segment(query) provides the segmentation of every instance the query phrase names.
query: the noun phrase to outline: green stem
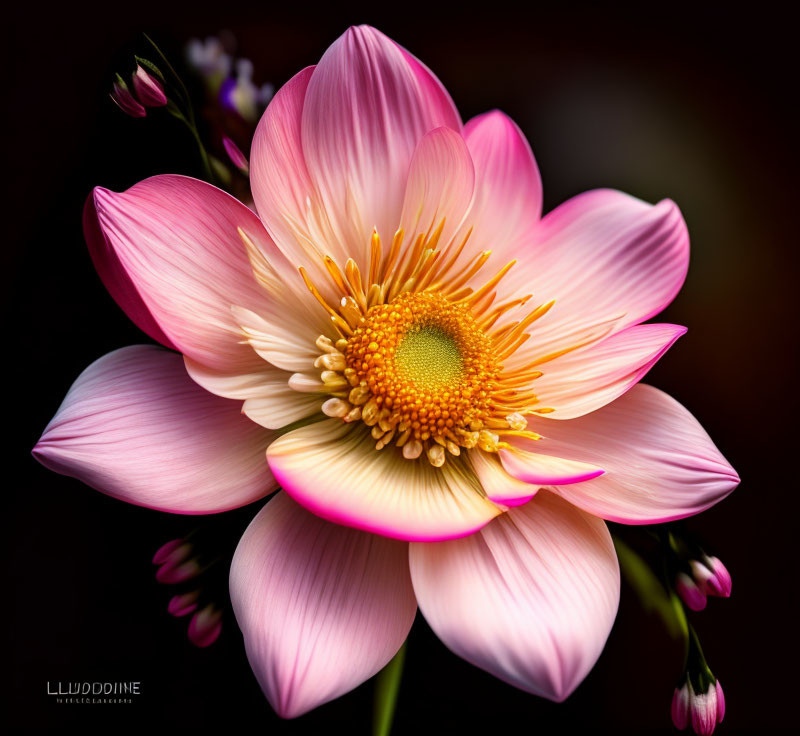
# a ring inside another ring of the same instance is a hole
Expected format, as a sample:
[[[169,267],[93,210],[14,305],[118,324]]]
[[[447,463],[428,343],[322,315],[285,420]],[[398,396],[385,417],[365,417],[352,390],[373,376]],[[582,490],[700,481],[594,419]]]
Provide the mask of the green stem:
[[[179,87],[179,96],[183,103],[185,110],[181,110],[177,105],[171,103],[168,110],[177,118],[183,121],[196,141],[198,147],[205,172],[209,182],[213,184],[217,184],[217,178],[212,168],[209,157],[198,131],[190,97],[182,80],[170,63],[166,56],[151,38],[147,34],[143,34],[159,56]]]
[[[658,614],[672,638],[688,643],[689,629],[683,606],[674,591],[662,584],[646,562],[631,548],[615,535],[613,539],[622,573],[626,581],[635,591],[643,607]]]
[[[391,730],[404,664],[406,649],[406,643],[404,643],[393,658],[378,674],[376,680],[373,714],[373,736],[389,736]]]

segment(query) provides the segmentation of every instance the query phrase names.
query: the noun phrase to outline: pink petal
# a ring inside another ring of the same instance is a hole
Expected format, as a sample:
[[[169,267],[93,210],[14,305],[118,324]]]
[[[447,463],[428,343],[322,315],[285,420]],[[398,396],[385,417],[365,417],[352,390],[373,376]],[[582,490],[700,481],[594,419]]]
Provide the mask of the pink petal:
[[[442,127],[427,133],[418,144],[411,161],[400,223],[405,232],[408,243],[417,235],[432,232],[444,219],[445,225],[439,241],[440,247],[445,246],[459,229],[472,200],[475,178],[473,164],[465,142],[460,134],[449,128]]]
[[[567,336],[608,320],[616,320],[615,332],[656,315],[671,302],[683,283],[688,265],[689,242],[686,226],[676,205],[667,199],[654,206],[614,190],[594,190],[574,197],[543,218],[519,257],[520,261],[507,278],[506,287],[521,293],[535,293],[539,302],[556,299],[556,304],[536,325],[532,338],[518,353],[519,359],[539,357],[572,346]]]
[[[334,231],[308,171],[301,141],[301,121],[306,92],[314,67],[308,67],[297,74],[278,91],[269,104],[256,129],[251,149],[251,186],[256,207],[268,231],[278,247],[293,266],[305,266],[317,287],[327,294],[334,294],[328,289],[329,279],[323,265],[324,256],[329,255],[343,267],[352,250],[357,250],[357,244],[342,243]]]
[[[408,461],[392,448],[380,451],[375,449],[375,441],[361,424],[347,424],[338,419],[330,419],[305,426],[284,434],[270,445],[267,458],[277,481],[290,496],[317,515],[330,521],[398,539],[424,541],[454,538],[474,532],[500,513],[500,509],[485,498],[477,480],[457,463],[446,463],[442,468],[434,468],[424,458],[419,461]]]
[[[718,679],[715,687],[717,698],[717,723],[721,723],[724,718],[726,706],[724,692]]]
[[[50,469],[75,478],[109,495],[134,504],[177,513],[212,513],[240,507],[265,495],[276,487],[263,456],[272,434],[242,416],[236,403],[216,397],[196,385],[186,373],[181,356],[153,346],[132,346],[112,352],[93,363],[79,376],[32,452],[38,461]]]
[[[206,183],[186,177],[170,175],[151,177],[121,194],[97,187],[93,194],[94,215],[88,212],[86,220],[99,226],[86,229],[87,240],[101,276],[112,294],[133,320],[155,338],[160,339],[160,335],[150,329],[153,323],[141,316],[145,306],[168,345],[172,345],[193,359],[214,369],[231,373],[247,373],[261,362],[249,346],[241,343],[241,333],[230,312],[232,304],[256,310],[268,301],[254,277],[248,256],[236,229],[240,227],[277,261],[277,251],[253,212],[226,193]]]
[[[674,399],[650,386],[638,384],[613,402],[590,414],[567,421],[536,419],[529,421],[529,428],[545,436],[535,443],[520,442],[527,449],[561,458],[595,464],[605,469],[605,475],[577,484],[557,487],[557,492],[572,503],[591,513],[616,522],[633,524],[654,523],[678,519],[701,512],[728,495],[739,482],[738,476],[694,417]]]
[[[547,419],[571,419],[591,412],[611,402],[638,382],[685,331],[685,327],[669,324],[647,324],[632,326],[603,340],[593,343],[582,349],[570,352],[541,366],[544,374],[532,384],[541,405],[555,409]]]
[[[539,491],[539,485],[525,482],[514,477],[507,472],[500,460],[498,453],[491,453],[476,449],[468,452],[469,462],[488,498],[498,504],[509,506],[519,505],[528,501]]]
[[[682,688],[674,690],[673,698],[671,708],[671,715],[674,726],[679,730],[683,730],[687,727],[689,719],[689,698],[688,685],[684,684]]]
[[[541,485],[564,485],[578,483],[600,476],[605,472],[602,467],[586,463],[528,451],[514,446],[512,450],[500,450],[499,454],[503,467],[511,476],[528,484]]]
[[[341,243],[346,245],[360,267],[365,266],[372,231],[376,226],[385,243],[389,242],[399,223],[407,175],[413,152],[424,133],[442,126],[461,132],[460,118],[448,94],[427,68],[386,36],[368,25],[349,28],[326,52],[314,70],[307,88],[302,114],[301,133],[302,148],[310,177],[320,195],[321,202]]]
[[[408,570],[407,544],[328,523],[305,511],[282,492],[269,501],[246,530],[233,557],[230,576],[231,601],[244,638],[249,663],[274,710],[284,718],[294,718],[353,689],[384,667],[404,642],[415,616],[416,605]]]
[[[504,113],[496,110],[478,116],[467,122],[464,129],[464,135],[475,166],[476,178],[475,197],[468,222],[475,227],[470,243],[477,250],[493,250],[493,259],[498,267],[517,257],[520,249],[527,240],[540,219],[542,204],[542,185],[538,168],[527,140],[516,124]]]
[[[615,618],[619,597],[619,568],[610,535],[602,521],[579,510],[550,493],[542,490],[528,505],[513,508],[470,537],[433,544],[410,544],[410,564],[413,583],[421,611],[434,631],[454,653],[518,688],[559,702],[578,686],[600,655]]]

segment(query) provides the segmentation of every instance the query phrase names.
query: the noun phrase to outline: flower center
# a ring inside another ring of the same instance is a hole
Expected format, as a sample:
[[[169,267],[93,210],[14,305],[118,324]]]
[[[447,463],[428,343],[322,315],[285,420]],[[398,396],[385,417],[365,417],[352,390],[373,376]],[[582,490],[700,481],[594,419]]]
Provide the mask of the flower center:
[[[465,306],[451,303],[442,296],[434,293],[404,293],[391,304],[378,304],[368,309],[363,321],[343,347],[347,379],[355,386],[347,396],[354,405],[365,403],[361,416],[368,425],[376,415],[378,430],[385,428],[385,433],[399,431],[404,445],[408,439],[416,440],[405,453],[415,453],[418,444],[431,439],[447,448],[448,440],[454,447],[460,444],[457,432],[475,432],[483,427],[482,418],[490,412],[489,396],[499,368],[491,353],[491,343]]]

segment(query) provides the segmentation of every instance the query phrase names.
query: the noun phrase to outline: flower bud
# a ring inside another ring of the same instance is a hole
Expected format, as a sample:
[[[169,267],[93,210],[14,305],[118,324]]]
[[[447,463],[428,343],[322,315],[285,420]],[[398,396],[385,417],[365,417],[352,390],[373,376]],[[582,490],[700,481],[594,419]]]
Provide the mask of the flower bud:
[[[196,559],[190,559],[180,564],[166,563],[159,568],[156,573],[156,580],[161,583],[168,584],[176,584],[185,582],[199,575],[203,571]]]
[[[703,591],[697,584],[694,579],[685,573],[681,572],[676,576],[675,587],[676,591],[686,606],[693,611],[698,611],[702,610],[706,607],[707,601],[706,595]]]
[[[247,176],[249,172],[249,165],[247,159],[235,143],[229,137],[223,137],[222,141],[226,152],[234,166]]]
[[[732,587],[732,581],[731,576],[724,564],[716,557],[710,557],[703,555],[702,561],[692,560],[690,564],[692,575],[699,588],[707,595],[730,598]]]
[[[160,566],[156,573],[156,581],[167,584],[174,584],[184,582],[198,575],[202,571],[196,559],[190,559],[193,549],[192,545],[180,538],[166,543],[156,552],[153,558],[153,563]]]
[[[190,622],[188,630],[188,637],[192,644],[198,647],[203,648],[209,646],[215,642],[221,633],[222,623],[222,611],[212,604],[209,604],[201,610],[195,613]]]
[[[123,112],[132,117],[140,118],[146,116],[146,111],[143,105],[138,102],[131,92],[122,78],[117,74],[117,78],[113,85],[113,89],[111,94],[111,98]]]
[[[173,596],[168,605],[168,613],[173,616],[178,617],[182,617],[194,612],[198,606],[197,602],[200,591],[196,590],[186,593]]]
[[[674,691],[671,710],[673,723],[678,730],[683,730],[691,723],[693,731],[700,736],[708,736],[712,734],[717,724],[722,722],[725,712],[725,698],[719,681],[710,682],[704,692],[699,693],[694,690],[690,679],[687,675],[685,683]]]
[[[179,550],[185,543],[184,539],[181,538],[170,541],[161,546],[156,552],[152,560],[153,564],[160,565],[170,560],[174,559],[177,550]],[[180,561],[185,558],[183,556]]]
[[[146,71],[141,65],[137,65],[137,69],[133,77],[133,87],[140,102],[147,107],[159,107],[167,104],[167,99],[162,85],[160,81]]]

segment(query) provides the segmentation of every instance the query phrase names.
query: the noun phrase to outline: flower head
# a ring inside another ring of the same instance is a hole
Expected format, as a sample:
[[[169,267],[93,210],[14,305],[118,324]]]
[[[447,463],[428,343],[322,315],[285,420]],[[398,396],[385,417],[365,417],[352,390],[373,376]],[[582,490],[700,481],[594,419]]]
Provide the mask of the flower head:
[[[541,218],[541,181],[530,147],[518,127],[499,111],[463,123],[449,95],[423,63],[372,27],[349,28],[316,65],[300,72],[275,94],[259,123],[250,153],[251,186],[258,215],[221,191],[196,180],[171,175],[151,178],[120,194],[97,188],[87,204],[84,223],[92,257],[109,291],[137,325],[172,352],[149,346],[125,348],[98,360],[78,379],[34,451],[41,463],[132,503],[183,513],[209,513],[241,506],[283,487],[256,515],[237,548],[229,576],[232,602],[254,672],[277,713],[292,718],[353,688],[386,665],[405,639],[418,607],[450,650],[517,687],[558,701],[566,698],[589,672],[605,643],[617,610],[620,572],[605,520],[636,524],[683,518],[712,506],[734,488],[739,478],[691,414],[666,394],[638,382],[686,329],[647,321],[673,300],[688,265],[688,235],[678,208],[670,200],[653,205],[612,190],[587,191]]]

